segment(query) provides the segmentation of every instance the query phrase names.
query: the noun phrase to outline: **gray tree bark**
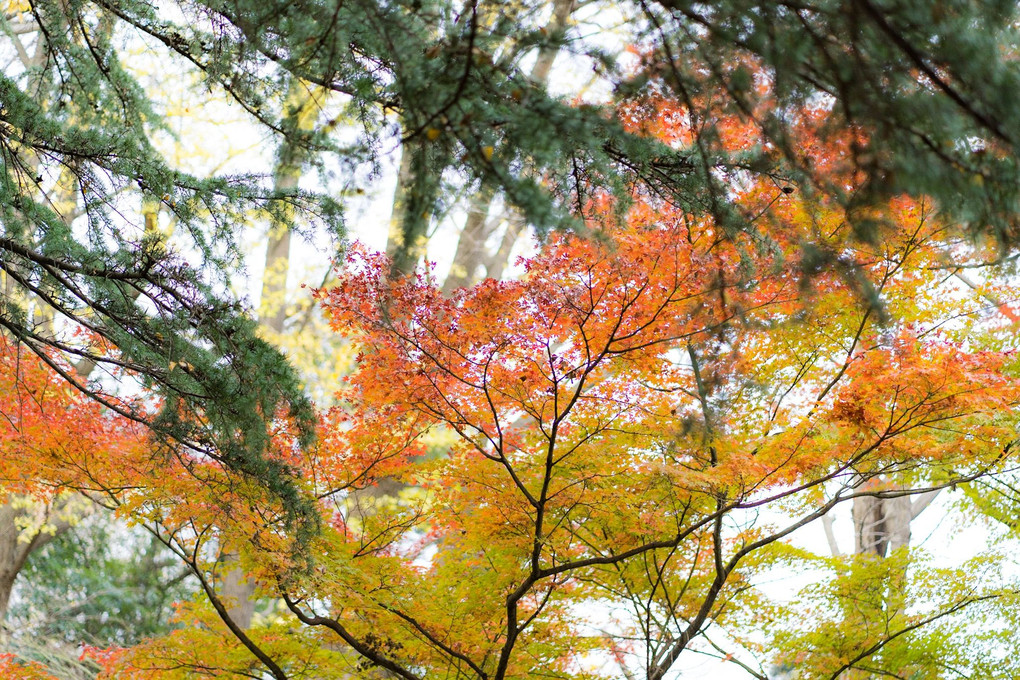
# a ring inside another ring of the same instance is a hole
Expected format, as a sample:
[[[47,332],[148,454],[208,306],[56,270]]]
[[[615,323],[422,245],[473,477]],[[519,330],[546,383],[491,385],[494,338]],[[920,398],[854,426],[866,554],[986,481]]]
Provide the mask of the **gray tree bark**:
[[[892,551],[908,546],[910,541],[911,508],[911,497],[882,498],[866,496],[853,499],[852,514],[855,536],[855,554],[870,554],[885,557]]]

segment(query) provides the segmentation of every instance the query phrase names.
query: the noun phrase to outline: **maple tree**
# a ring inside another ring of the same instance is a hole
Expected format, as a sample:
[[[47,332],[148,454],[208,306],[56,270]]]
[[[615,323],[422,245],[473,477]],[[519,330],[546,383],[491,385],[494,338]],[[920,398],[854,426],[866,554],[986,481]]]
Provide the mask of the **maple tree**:
[[[487,639],[474,641],[474,661],[487,676],[526,675],[535,658],[527,643],[541,647],[563,637],[573,598],[645,597],[664,629],[648,637],[647,676],[660,678],[709,620],[725,623],[725,609],[754,610],[739,598],[777,539],[840,502],[861,494],[894,496],[963,481],[1003,461],[1012,448],[1014,387],[1002,371],[1008,355],[965,351],[957,340],[930,333],[947,308],[917,309],[913,300],[934,281],[923,273],[941,247],[921,207],[905,202],[895,220],[906,227],[875,250],[853,248],[902,326],[896,331],[873,325],[849,286],[834,278],[816,282],[816,298],[803,296],[796,276],[760,261],[748,281],[735,246],[713,236],[711,227],[657,210],[612,234],[610,247],[568,238],[549,245],[520,283],[486,282],[447,301],[422,279],[396,291],[386,282],[383,263],[369,259],[362,272],[324,296],[339,329],[363,329],[365,352],[350,393],[356,414],[339,434],[351,452],[371,452],[370,466],[387,467],[418,452],[412,443],[437,422],[457,433],[458,442],[447,459],[416,465],[445,524],[431,568],[476,593],[457,602],[484,600]],[[756,509],[776,503],[795,516],[786,526],[754,521]],[[356,555],[384,535],[372,524],[355,536]],[[401,618],[387,593],[372,624]],[[415,612],[419,608],[421,583],[414,580]]]
[[[880,582],[871,611],[825,624],[861,635],[837,648],[806,637],[795,616],[755,587],[758,579],[779,566],[813,561],[783,540],[833,508],[861,497],[895,498],[962,484],[1013,464],[1017,394],[1010,352],[975,349],[961,338],[983,322],[983,306],[948,283],[939,264],[953,233],[918,202],[904,198],[887,207],[885,238],[873,246],[857,242],[836,209],[774,187],[754,187],[741,199],[748,209],[770,202],[772,247],[723,237],[713,223],[644,199],[631,205],[626,223],[606,227],[599,239],[553,236],[517,281],[486,281],[446,298],[427,272],[394,280],[386,257],[355,250],[336,286],[317,292],[335,327],[359,346],[358,368],[337,393],[341,403],[323,416],[317,448],[301,455],[281,421],[279,453],[301,470],[300,487],[318,499],[322,527],[295,556],[293,542],[257,488],[219,485],[214,507],[204,482],[136,483],[129,505],[202,576],[206,597],[180,608],[181,631],[104,657],[110,677],[176,677],[197,673],[270,674],[275,677],[349,677],[377,667],[408,679],[427,676],[525,677],[535,673],[587,677],[594,659],[616,659],[622,669],[652,678],[666,677],[685,653],[723,630],[765,665],[771,651],[802,649],[797,665],[807,677],[826,677],[853,668],[922,671],[941,648],[936,640],[918,653],[916,631],[971,609],[1009,607],[1016,596],[1004,580],[949,591],[921,612],[896,607],[888,579],[949,577],[918,564],[898,572],[907,553],[894,550],[882,582],[867,561],[850,560],[843,587]],[[277,605],[246,631],[232,625],[217,587],[218,551],[228,541],[239,554],[246,572]],[[837,271],[817,274],[808,292],[796,265],[804,232],[817,230],[858,266],[856,283]],[[355,493],[387,478],[412,483],[401,497],[369,500]],[[881,295],[884,313],[859,296],[863,278]]]

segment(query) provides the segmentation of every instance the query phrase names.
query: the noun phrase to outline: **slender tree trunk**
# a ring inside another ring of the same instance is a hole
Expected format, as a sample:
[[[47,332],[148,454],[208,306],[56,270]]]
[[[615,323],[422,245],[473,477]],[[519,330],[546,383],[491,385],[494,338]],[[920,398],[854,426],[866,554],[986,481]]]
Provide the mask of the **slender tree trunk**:
[[[852,513],[855,536],[855,554],[871,554],[885,558],[890,552],[909,546],[911,534],[910,526],[915,514],[911,496],[884,498],[869,496],[862,496],[853,500]]]
[[[9,498],[5,504],[0,507],[0,622],[5,621],[14,584],[18,574],[24,563],[25,558],[22,554],[19,544],[20,531],[16,523],[18,515],[13,506],[17,499]],[[0,641],[6,643],[5,635]]]
[[[543,85],[548,81],[552,66],[559,52],[559,45],[554,42],[541,47],[530,75],[532,80]],[[554,0],[552,18],[545,29],[553,39],[561,39],[566,29],[567,22],[575,6],[575,0]]]
[[[285,220],[275,221],[270,225],[263,278],[259,318],[261,326],[278,334],[283,332],[288,313],[286,302],[287,280],[290,269],[291,231]],[[320,91],[310,91],[307,86],[295,79],[291,84],[287,100],[288,115],[283,127],[292,130],[299,136],[312,130],[319,110],[321,95]],[[274,190],[280,194],[288,194],[297,190],[305,155],[302,147],[289,140],[283,140],[274,172]]]
[[[413,140],[404,145],[394,198],[387,244],[387,255],[391,258],[393,275],[410,273],[425,253],[429,218],[439,177],[429,177],[427,147]],[[509,216],[504,219],[491,219],[490,214],[495,193],[491,187],[483,186],[470,198],[467,219],[459,238],[452,266],[443,286],[443,292],[447,294],[458,288],[473,285],[483,276],[501,278],[513,247],[525,227],[521,220]],[[545,29],[550,38],[549,43],[540,47],[529,77],[538,85],[546,84],[560,49],[559,42],[565,32],[569,18],[575,7],[575,0],[555,0],[552,7],[552,15]],[[486,245],[501,223],[506,223],[506,230],[495,252],[487,252]]]
[[[491,187],[483,187],[471,197],[467,218],[459,239],[452,266],[443,286],[444,294],[449,295],[456,289],[474,284],[483,276],[497,279],[502,277],[514,245],[524,228],[524,221],[513,215],[507,215],[502,218],[490,217],[494,195]],[[555,0],[550,21],[545,28],[552,39],[549,44],[541,46],[529,76],[531,80],[539,86],[544,86],[548,81],[552,67],[559,52],[558,40],[562,38],[569,17],[574,8],[575,0]],[[491,253],[486,250],[486,245],[501,223],[505,223],[505,230],[498,246]]]
[[[448,295],[456,289],[470,285],[478,279],[478,269],[486,260],[486,243],[493,232],[493,226],[489,219],[489,214],[494,192],[490,187],[483,187],[471,197],[469,209],[465,225],[459,237],[452,265],[443,286],[443,293]]]
[[[499,247],[486,259],[486,276],[495,279],[501,279],[508,264],[514,246],[525,229],[526,224],[523,219],[518,216],[510,216],[507,220],[507,224]]]
[[[397,182],[392,207],[391,218],[386,251],[391,261],[391,275],[396,276],[412,272],[426,252],[428,229],[439,186],[439,177],[433,175],[427,148],[415,139],[403,144]]]

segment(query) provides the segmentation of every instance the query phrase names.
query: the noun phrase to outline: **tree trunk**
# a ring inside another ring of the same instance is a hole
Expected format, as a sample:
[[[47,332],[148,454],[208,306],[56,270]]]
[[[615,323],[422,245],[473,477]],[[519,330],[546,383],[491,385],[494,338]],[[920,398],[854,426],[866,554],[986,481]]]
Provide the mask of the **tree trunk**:
[[[393,204],[387,247],[394,275],[410,273],[425,253],[428,224],[439,177],[430,177],[425,147],[412,141],[404,145]],[[484,277],[501,278],[513,247],[523,229],[523,222],[510,215],[504,219],[489,219],[495,193],[492,187],[483,186],[470,198],[467,219],[459,238],[452,266],[443,286],[443,294],[449,294],[458,288],[472,285],[481,278],[480,271],[484,268]],[[561,41],[576,0],[554,0],[551,19],[544,29],[551,38],[539,50],[529,78],[538,85],[546,84],[559,51]],[[505,221],[506,229],[500,244],[493,253],[486,252],[486,243],[496,232],[497,225]]]
[[[275,221],[270,225],[263,278],[260,308],[260,325],[278,334],[282,333],[288,314],[286,302],[287,282],[290,266],[291,232],[286,220],[293,216],[289,214],[282,220]],[[300,81],[293,80],[289,89],[286,107],[288,114],[283,126],[299,136],[312,130],[319,110],[321,92],[311,91]],[[303,148],[294,141],[285,139],[282,143],[278,161],[274,170],[274,192],[284,195],[294,192],[298,187],[304,156]]]
[[[448,295],[456,289],[470,285],[478,280],[478,270],[484,263],[487,255],[485,245],[492,233],[493,226],[489,219],[489,214],[494,192],[490,187],[483,187],[471,197],[469,209],[465,225],[460,235],[452,265],[443,286],[443,294]]]
[[[911,496],[887,498],[863,496],[853,499],[852,513],[855,535],[855,554],[872,554],[884,558],[891,552],[909,545],[911,533],[910,526],[913,516]]]
[[[396,187],[393,200],[386,252],[391,261],[391,275],[396,276],[411,273],[426,252],[428,229],[440,179],[432,176],[427,149],[421,144],[413,140],[403,145]]]
[[[458,288],[472,285],[480,279],[479,272],[484,267],[484,276],[497,279],[502,277],[514,245],[524,228],[524,221],[513,215],[508,215],[501,219],[489,217],[494,195],[492,188],[484,187],[472,196],[465,226],[461,233],[453,263],[443,286],[443,293],[448,295]],[[555,42],[562,38],[569,17],[574,8],[574,0],[556,0],[553,5],[552,16],[545,30],[551,37],[550,43],[540,48],[529,78],[538,85],[543,86],[547,83],[554,62],[559,52],[559,45]],[[500,243],[492,253],[486,252],[486,243],[495,233],[500,222],[505,222],[506,226]]]

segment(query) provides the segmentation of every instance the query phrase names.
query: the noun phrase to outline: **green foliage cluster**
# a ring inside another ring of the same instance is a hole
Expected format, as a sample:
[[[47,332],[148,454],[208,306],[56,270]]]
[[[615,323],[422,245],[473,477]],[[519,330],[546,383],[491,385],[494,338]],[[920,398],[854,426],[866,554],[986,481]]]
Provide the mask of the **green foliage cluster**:
[[[9,633],[5,646],[24,660],[42,663],[59,677],[76,680],[94,677],[97,669],[93,662],[81,654],[81,645],[100,647],[129,646],[148,638],[166,634],[173,629],[174,603],[186,600],[195,593],[195,585],[188,571],[158,540],[137,528],[128,528],[105,513],[95,513],[31,554],[23,569],[4,625]]]
[[[112,645],[127,646],[170,630],[174,603],[188,598],[195,588],[186,569],[154,538],[137,528],[127,528],[103,514],[93,514],[31,555],[23,571],[23,578],[16,592],[7,624],[14,632],[15,641],[38,638],[62,641],[72,647],[82,643],[104,647]]]
[[[898,550],[882,560],[873,555],[859,555],[849,559],[826,560],[832,570],[823,580],[805,589],[789,609],[800,613],[768,631],[776,648],[787,650],[787,662],[781,665],[785,674],[798,680],[835,677],[856,669],[858,673],[935,680],[948,677],[1013,678],[1019,670],[1013,655],[1004,652],[1003,642],[1012,639],[1017,592],[996,586],[1002,582],[1001,556],[978,557],[954,568],[930,567],[931,555],[919,550]]]

